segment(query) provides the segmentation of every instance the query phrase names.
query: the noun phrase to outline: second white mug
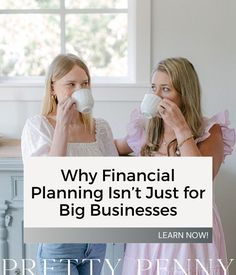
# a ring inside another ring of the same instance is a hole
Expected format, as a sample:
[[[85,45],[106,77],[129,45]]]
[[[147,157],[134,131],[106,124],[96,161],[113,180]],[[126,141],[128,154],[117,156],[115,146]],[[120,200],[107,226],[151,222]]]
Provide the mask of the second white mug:
[[[161,100],[157,95],[148,93],[146,93],[141,103],[141,113],[146,117],[149,119],[153,118],[154,117],[158,114],[158,106]]]

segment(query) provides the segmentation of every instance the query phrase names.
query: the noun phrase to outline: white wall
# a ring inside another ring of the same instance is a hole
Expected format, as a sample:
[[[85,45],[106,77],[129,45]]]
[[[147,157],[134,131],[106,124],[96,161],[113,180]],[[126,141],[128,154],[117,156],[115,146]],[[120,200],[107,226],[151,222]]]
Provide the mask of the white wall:
[[[106,85],[106,86],[96,84],[92,89],[95,100],[94,117],[101,117],[106,119],[110,123],[115,137],[123,137],[126,133],[126,125],[129,119],[129,115],[131,110],[138,105],[148,88],[146,84],[135,85],[131,84]],[[36,87],[30,86],[22,87],[21,85],[9,88],[0,85],[0,133],[1,133],[11,138],[20,138],[23,127],[26,119],[41,112],[41,102],[43,97],[44,89],[41,85]]]
[[[212,115],[225,109],[230,110],[230,119],[233,127],[236,128],[236,84],[235,80],[236,72],[236,38],[235,34],[236,18],[236,0],[174,0],[152,0],[152,60],[153,64],[163,58],[175,56],[183,56],[190,59],[197,69],[202,86],[203,94],[202,100],[204,113],[208,115]],[[236,220],[235,216],[236,206],[236,151],[234,155],[226,159],[226,163],[222,167],[216,181],[216,200],[221,216],[226,238],[228,255],[229,258],[236,258]],[[230,274],[236,274],[236,264],[234,261]]]
[[[151,43],[152,47],[151,54],[152,65],[164,57],[183,56],[189,58],[197,69],[202,86],[203,94],[203,107],[205,115],[212,115],[227,108],[230,112],[231,125],[236,128],[236,114],[235,107],[236,97],[235,93],[236,87],[235,77],[236,73],[236,38],[235,34],[236,18],[236,0],[152,0],[152,28]],[[112,127],[115,137],[122,137],[125,133],[125,127],[130,111],[138,102],[147,88],[145,85],[140,87],[136,86],[126,86],[116,89],[112,86],[108,88],[96,88],[95,95],[96,102],[95,115],[103,117],[109,121]],[[236,242],[235,238],[236,226],[235,212],[236,208],[235,198],[236,194],[236,152],[234,155],[228,158],[222,168],[216,181],[216,199],[221,215],[226,237],[228,254],[229,258],[236,258]],[[40,107],[40,102],[43,92],[41,87],[34,88],[30,87],[24,89],[33,94],[37,91],[37,95],[33,101],[24,100],[15,95],[9,101],[9,97],[0,102],[0,132],[12,137],[19,137],[26,117],[39,113]],[[0,86],[0,98],[4,98],[3,93],[8,93],[9,89]],[[236,263],[232,264],[231,275],[236,274]]]

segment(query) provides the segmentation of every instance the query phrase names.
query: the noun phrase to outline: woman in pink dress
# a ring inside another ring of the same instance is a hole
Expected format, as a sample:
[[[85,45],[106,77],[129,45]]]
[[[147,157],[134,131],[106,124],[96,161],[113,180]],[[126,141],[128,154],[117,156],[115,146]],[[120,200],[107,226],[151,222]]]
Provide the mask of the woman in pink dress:
[[[197,74],[192,64],[186,58],[170,58],[160,62],[154,71],[152,79],[152,89],[153,93],[160,97],[161,101],[157,108],[157,116],[151,119],[147,123],[138,110],[134,110],[131,115],[131,120],[128,126],[128,133],[125,139],[115,141],[120,155],[124,155],[133,152],[137,155],[146,156],[213,156],[213,179],[215,178],[226,155],[232,154],[232,148],[235,142],[235,130],[228,128],[229,123],[227,111],[216,115],[209,119],[203,117],[202,114],[200,101],[200,86]],[[127,243],[123,265],[123,275],[182,275],[186,274],[191,275],[204,275],[208,274],[215,275],[220,275],[227,274],[227,267],[228,263],[226,253],[224,236],[222,226],[216,205],[213,203],[213,243],[183,243],[179,244],[161,243]]]

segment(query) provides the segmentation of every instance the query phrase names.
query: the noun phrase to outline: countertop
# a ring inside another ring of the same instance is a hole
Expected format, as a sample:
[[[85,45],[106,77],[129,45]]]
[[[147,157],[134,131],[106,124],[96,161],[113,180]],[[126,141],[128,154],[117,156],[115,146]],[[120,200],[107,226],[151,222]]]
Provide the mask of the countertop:
[[[14,139],[3,137],[1,137],[0,140],[0,157],[21,157],[21,150],[20,143],[20,139]]]

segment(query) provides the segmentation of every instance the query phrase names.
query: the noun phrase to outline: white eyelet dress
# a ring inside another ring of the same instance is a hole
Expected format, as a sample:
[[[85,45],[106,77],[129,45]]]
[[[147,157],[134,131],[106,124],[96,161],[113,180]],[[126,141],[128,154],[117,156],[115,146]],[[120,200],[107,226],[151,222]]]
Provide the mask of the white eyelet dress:
[[[106,244],[88,244],[72,243],[74,244],[66,243],[57,244],[47,243],[41,243],[38,248],[38,257],[37,255],[38,263],[39,273],[43,275],[43,265],[42,260],[45,259],[78,259],[78,260],[71,261],[71,275],[84,274],[90,274],[89,267],[89,262],[84,264],[79,259],[87,258],[96,258],[100,259],[100,263],[94,263],[93,270],[93,274],[98,275],[100,274],[103,262],[105,256]],[[54,133],[54,129],[47,119],[46,117],[38,115],[27,120],[23,130],[21,142],[22,144],[22,153],[23,161],[29,156],[47,156],[51,146]],[[67,152],[67,156],[119,156],[113,141],[113,136],[110,127],[106,121],[102,119],[95,119],[95,135],[96,139],[95,142],[87,143],[68,143]],[[67,263],[56,261],[53,265],[54,270],[52,274],[62,275],[66,274],[67,267]],[[47,271],[47,275],[51,275],[50,271]]]

